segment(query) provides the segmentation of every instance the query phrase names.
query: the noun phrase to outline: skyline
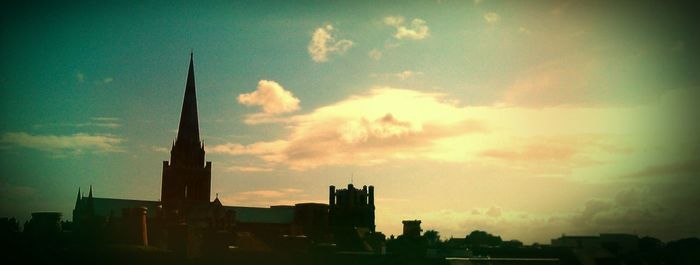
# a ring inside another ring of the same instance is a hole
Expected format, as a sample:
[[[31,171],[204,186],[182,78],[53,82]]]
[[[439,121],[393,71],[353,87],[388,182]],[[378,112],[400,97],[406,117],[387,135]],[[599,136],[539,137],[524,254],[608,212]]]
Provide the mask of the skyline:
[[[107,5],[16,6],[3,10],[2,119],[0,134],[2,177],[0,189],[1,215],[28,217],[29,212],[47,210],[69,213],[78,187],[94,186],[96,197],[158,200],[161,165],[176,134],[190,49],[194,49],[201,134],[212,169],[212,191],[226,205],[263,206],[301,202],[326,202],[327,185],[343,186],[351,181],[377,187],[377,230],[399,235],[403,219],[422,219],[425,229],[435,229],[445,236],[462,237],[472,230],[485,230],[508,239],[545,243],[562,234],[634,233],[668,239],[700,235],[695,207],[700,200],[698,124],[693,120],[697,94],[697,36],[682,5],[547,1],[533,4],[486,1],[400,3],[336,3],[216,3],[218,9],[179,2],[155,13],[158,2],[144,2],[127,6]]]

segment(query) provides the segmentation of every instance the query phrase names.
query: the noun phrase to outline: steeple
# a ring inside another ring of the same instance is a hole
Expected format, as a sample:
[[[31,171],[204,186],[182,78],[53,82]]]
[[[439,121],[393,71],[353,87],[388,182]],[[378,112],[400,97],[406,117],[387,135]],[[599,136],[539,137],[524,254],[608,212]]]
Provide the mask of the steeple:
[[[90,214],[94,214],[94,206],[92,189],[92,185],[90,185],[89,194],[87,199],[86,212]]]
[[[76,200],[75,209],[78,209],[80,205],[81,198],[81,194],[80,187],[79,187]]]
[[[211,189],[211,162],[205,160],[205,154],[204,145],[200,138],[199,131],[193,57],[191,52],[185,92],[177,137],[174,142],[171,151],[170,161],[163,161],[161,200],[166,211],[174,211],[181,210],[184,203],[188,201],[209,202]]]
[[[190,56],[190,60],[185,92],[179,126],[177,137],[174,145],[182,145],[199,147],[201,145],[199,133],[198,118],[197,104],[195,82],[193,58],[193,54],[191,51]]]

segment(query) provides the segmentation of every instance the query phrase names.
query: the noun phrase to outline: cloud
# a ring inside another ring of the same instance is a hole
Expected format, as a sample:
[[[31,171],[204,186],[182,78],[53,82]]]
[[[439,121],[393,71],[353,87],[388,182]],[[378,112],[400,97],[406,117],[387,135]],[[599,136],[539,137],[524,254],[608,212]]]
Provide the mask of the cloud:
[[[224,169],[225,172],[269,172],[274,170],[271,168],[260,167],[254,166],[231,166]]]
[[[279,198],[287,196],[291,194],[294,194],[302,192],[301,190],[292,188],[285,188],[287,189],[271,190],[259,190],[242,192],[238,193],[239,195],[244,196],[251,196],[267,198]]]
[[[631,151],[621,139],[612,135],[582,134],[568,134],[566,135],[555,135],[513,139],[509,140],[502,139],[501,143],[491,145],[486,149],[479,152],[479,157],[495,160],[499,163],[503,163],[520,171],[532,174],[567,175],[579,168],[601,165],[627,154]]]
[[[368,54],[368,56],[374,60],[380,60],[382,56],[382,52],[377,49],[372,49]]]
[[[0,138],[0,143],[8,145],[13,145],[52,153],[56,155],[60,155],[68,153],[77,155],[86,152],[95,152],[99,153],[110,152],[124,152],[123,148],[119,145],[124,139],[110,135],[94,135],[81,133],[70,135],[34,135],[23,132],[11,132],[3,134]]]
[[[322,200],[310,198],[303,190],[292,188],[282,188],[278,189],[270,189],[245,191],[239,192],[233,195],[219,197],[223,205],[241,205],[257,207],[266,207],[272,205],[293,205],[301,201],[309,202],[314,201],[320,201]]]
[[[88,122],[70,123],[66,122],[60,123],[36,124],[32,126],[35,128],[54,127],[58,126],[63,127],[79,127],[77,128],[86,127],[90,127],[107,128],[112,129],[121,127],[120,119],[111,117],[93,117]]]
[[[670,201],[666,198],[674,193],[658,193],[657,187],[645,188],[630,186],[606,196],[584,199],[579,206],[571,205],[569,209],[560,209],[554,212],[530,212],[492,206],[488,208],[474,208],[470,210],[461,210],[447,209],[421,212],[414,217],[421,219],[425,225],[434,227],[444,235],[452,235],[456,237],[462,237],[473,230],[484,230],[508,238],[516,238],[525,242],[546,242],[563,234],[596,235],[602,233],[625,233],[654,236],[666,240],[674,240],[679,238],[700,235],[700,230],[697,226],[700,216],[694,212],[698,201],[698,195],[692,188],[684,190],[692,197],[679,201]],[[695,185],[699,182],[694,180]]]
[[[345,39],[337,40],[332,34],[335,29],[329,24],[325,26],[317,28],[314,32],[311,40],[307,48],[309,55],[310,53],[312,61],[319,63],[328,61],[329,54],[334,53],[342,54],[343,53],[354,45],[353,41]]]
[[[385,78],[392,77],[396,78],[400,80],[405,80],[419,76],[424,75],[424,73],[419,71],[416,71],[407,70],[403,71],[394,73],[374,74],[370,74],[371,77],[381,77]]]
[[[601,81],[596,79],[597,74],[595,69],[602,68],[601,62],[593,56],[578,55],[549,61],[536,65],[517,74],[513,82],[503,91],[500,99],[497,104],[508,106],[543,107],[552,106],[564,106],[589,105],[601,102],[615,100],[609,96],[613,90],[595,83]],[[609,95],[603,99],[602,95]]]
[[[407,70],[395,74],[395,76],[399,78],[401,80],[405,80],[409,78],[413,77],[417,75],[421,75],[424,73],[420,72],[416,72],[408,70]]]
[[[501,208],[493,206],[492,206],[486,212],[485,211],[486,215],[496,218],[494,217],[500,217],[502,212],[501,209]]]
[[[500,20],[500,15],[494,12],[488,12],[484,14],[483,17],[487,23],[493,25],[499,22]]]
[[[212,152],[236,155],[253,155],[267,162],[286,164],[290,169],[303,170],[325,165],[338,165],[349,164],[366,165],[382,163],[389,159],[410,159],[424,156],[425,151],[431,150],[434,141],[460,135],[486,132],[485,125],[478,121],[471,119],[464,109],[444,100],[444,95],[384,87],[371,90],[369,94],[351,97],[347,99],[315,110],[308,114],[290,117],[288,125],[291,133],[284,139],[267,142],[259,142],[248,145],[232,144],[224,144],[211,147]]]
[[[675,162],[666,164],[656,165],[649,166],[643,169],[624,176],[627,178],[633,179],[656,178],[662,177],[667,178],[674,176],[685,175],[691,176],[700,172],[700,160],[687,160],[689,161]]]
[[[631,152],[629,139],[619,134],[618,128],[609,126],[629,117],[630,112],[618,109],[562,108],[533,109],[509,106],[460,106],[455,99],[449,97],[445,94],[388,87],[374,87],[367,92],[319,107],[307,113],[284,117],[284,134],[278,138],[260,141],[245,145],[238,143],[222,143],[209,148],[212,152],[232,155],[253,157],[275,167],[280,166],[296,170],[307,170],[323,166],[342,165],[367,166],[402,160],[415,160],[453,162],[478,162],[517,172],[535,175],[568,175],[578,168],[607,163]],[[602,128],[591,132],[590,128]]]
[[[264,80],[259,80],[256,91],[249,93],[240,94],[237,99],[239,103],[248,106],[261,106],[263,112],[251,115],[246,118],[246,123],[253,124],[267,122],[273,122],[278,121],[275,115],[285,113],[293,112],[299,109],[300,100],[293,95],[290,91],[284,89],[281,85],[274,81]]]
[[[536,161],[540,162],[545,161],[557,161],[568,160],[578,152],[578,144],[570,142],[559,142],[541,141],[523,146],[518,146],[501,149],[491,149],[483,151],[481,154],[486,157],[496,158],[513,162],[514,161]]]
[[[284,89],[281,85],[274,81],[264,80],[260,80],[258,83],[257,90],[250,93],[240,94],[238,97],[238,102],[247,106],[261,106],[263,113],[272,114],[276,114],[292,112],[298,110],[300,100],[294,96],[291,92]]]
[[[91,119],[96,121],[111,122],[117,122],[121,120],[120,118],[114,117],[105,117],[99,116],[101,117],[92,117]]]
[[[464,211],[445,209],[436,211],[421,213],[419,217],[425,225],[433,227],[443,235],[463,238],[472,231],[477,230],[486,231],[493,234],[501,236],[504,240],[515,239],[522,240],[526,243],[541,240],[540,242],[547,242],[552,238],[560,234],[557,229],[561,227],[561,224],[549,220],[550,218],[546,215],[503,209],[496,207],[491,207],[487,209],[476,209]]]
[[[106,84],[113,82],[115,80],[111,77],[107,77],[103,79],[103,83]]]
[[[151,148],[150,148],[153,152],[162,153],[168,153],[171,151],[168,148],[155,146],[151,146]]]
[[[427,38],[429,35],[429,28],[427,25],[426,21],[418,18],[413,19],[410,23],[410,25],[405,25],[405,19],[400,16],[389,16],[384,18],[384,23],[389,26],[392,26],[396,28],[396,32],[393,36],[397,39],[402,39],[421,40]]]
[[[284,158],[280,151],[288,145],[288,141],[284,140],[276,140],[278,141],[264,142],[257,142],[252,144],[246,145],[231,143],[216,145],[209,147],[208,152],[216,154],[241,155],[250,155],[258,157],[265,161],[274,162],[282,162]]]

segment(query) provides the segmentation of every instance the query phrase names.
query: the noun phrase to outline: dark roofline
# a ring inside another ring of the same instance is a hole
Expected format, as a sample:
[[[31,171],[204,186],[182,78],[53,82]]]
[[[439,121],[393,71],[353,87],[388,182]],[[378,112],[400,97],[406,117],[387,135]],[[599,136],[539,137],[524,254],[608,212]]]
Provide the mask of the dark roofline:
[[[161,203],[161,201],[154,201],[142,200],[130,199],[112,198],[94,197],[93,198],[93,199],[104,200],[113,200],[128,201],[132,202],[149,203]]]
[[[599,236],[588,236],[578,235],[580,236],[574,235],[575,236],[564,235],[566,236],[562,236],[559,238],[556,239],[598,239],[601,237]]]
[[[280,208],[293,207],[295,206],[281,205],[277,205],[266,207],[262,207],[244,206],[226,205],[221,205],[225,208],[236,208],[255,209],[273,209],[273,207],[278,209]]]

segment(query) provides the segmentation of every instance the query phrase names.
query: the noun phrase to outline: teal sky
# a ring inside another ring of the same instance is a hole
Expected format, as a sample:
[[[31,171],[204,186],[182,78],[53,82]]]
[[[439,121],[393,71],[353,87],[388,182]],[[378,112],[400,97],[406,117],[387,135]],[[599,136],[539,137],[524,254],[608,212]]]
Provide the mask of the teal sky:
[[[698,38],[689,7],[636,1],[444,1],[227,1],[203,3],[142,1],[105,3],[11,3],[2,10],[1,25],[0,215],[27,218],[32,211],[61,211],[69,219],[78,187],[94,186],[96,196],[158,200],[160,195],[161,161],[169,159],[169,147],[176,134],[190,51],[194,50],[201,133],[213,168],[213,188],[227,204],[263,206],[325,200],[328,185],[344,186],[350,181],[377,187],[377,228],[388,234],[399,234],[402,219],[423,219],[424,229],[437,229],[445,236],[460,237],[477,228],[528,242],[545,242],[561,234],[620,232],[647,234],[665,239],[700,235],[700,216],[691,209],[700,202],[700,145],[694,99],[698,97]]]

